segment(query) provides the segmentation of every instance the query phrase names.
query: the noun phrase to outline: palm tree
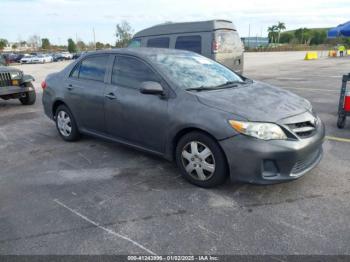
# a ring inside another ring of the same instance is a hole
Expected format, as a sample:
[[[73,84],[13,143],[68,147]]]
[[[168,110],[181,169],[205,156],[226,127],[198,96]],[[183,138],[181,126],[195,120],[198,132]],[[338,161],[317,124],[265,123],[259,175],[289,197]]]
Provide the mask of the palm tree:
[[[278,44],[280,41],[280,37],[281,31],[286,29],[285,23],[281,22],[278,22],[277,26],[276,27],[278,31]]]
[[[270,40],[271,43],[274,43],[275,42],[276,34],[276,33],[278,29],[276,25],[272,25],[271,27],[268,27],[268,36]]]

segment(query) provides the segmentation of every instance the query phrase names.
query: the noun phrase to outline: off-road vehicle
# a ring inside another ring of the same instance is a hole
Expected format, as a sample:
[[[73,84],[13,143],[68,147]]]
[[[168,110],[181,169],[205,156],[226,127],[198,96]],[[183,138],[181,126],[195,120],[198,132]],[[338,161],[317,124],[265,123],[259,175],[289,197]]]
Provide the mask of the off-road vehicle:
[[[6,62],[3,56],[0,54],[0,98],[5,100],[12,99],[19,99],[23,105],[30,105],[34,104],[36,99],[36,95],[34,87],[31,81],[34,81],[34,77],[30,75],[25,75],[21,70],[11,67],[6,66]]]

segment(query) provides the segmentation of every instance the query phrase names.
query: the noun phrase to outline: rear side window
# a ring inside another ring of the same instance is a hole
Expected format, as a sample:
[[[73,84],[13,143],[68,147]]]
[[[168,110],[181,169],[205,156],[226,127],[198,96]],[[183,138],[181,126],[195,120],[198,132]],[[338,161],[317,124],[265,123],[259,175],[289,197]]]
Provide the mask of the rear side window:
[[[243,52],[243,48],[242,43],[239,36],[237,32],[232,30],[219,30],[215,32],[215,38],[217,49],[216,51],[219,53],[230,53],[235,51],[237,52],[238,51]]]
[[[159,82],[159,79],[155,73],[150,69],[148,65],[137,59],[136,58],[120,56],[121,57],[116,57],[113,67],[112,76],[112,84],[128,87],[137,89],[140,88],[142,82],[149,81],[154,81]]]
[[[195,52],[200,54],[202,50],[201,49],[202,44],[201,43],[201,36],[197,35],[192,35],[194,36],[179,36],[176,41],[175,48],[178,49],[186,50]]]
[[[160,38],[156,38],[150,39],[147,41],[147,47],[164,48],[169,48],[170,37],[161,37]]]
[[[131,43],[128,45],[128,47],[135,48],[141,47],[141,39],[132,39]]]
[[[89,57],[83,60],[81,63],[79,71],[79,79],[83,79],[90,80],[99,81],[103,82],[106,70],[107,61],[108,59],[108,55],[98,55],[100,56],[95,56]]]

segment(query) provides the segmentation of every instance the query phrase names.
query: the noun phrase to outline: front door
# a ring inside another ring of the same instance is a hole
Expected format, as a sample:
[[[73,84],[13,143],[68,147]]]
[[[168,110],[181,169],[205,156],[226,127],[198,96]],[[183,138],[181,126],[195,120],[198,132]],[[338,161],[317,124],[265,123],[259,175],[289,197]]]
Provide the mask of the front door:
[[[147,81],[152,81],[161,82],[159,75],[152,70],[149,65],[135,57],[119,55],[121,56],[116,56],[112,70],[111,83],[107,86],[106,91],[105,106],[107,131],[112,136],[119,139],[125,140],[131,143],[160,153],[164,152],[165,138],[165,129],[167,128],[168,116],[168,103],[167,99],[157,95],[142,94],[140,91],[141,83]]]

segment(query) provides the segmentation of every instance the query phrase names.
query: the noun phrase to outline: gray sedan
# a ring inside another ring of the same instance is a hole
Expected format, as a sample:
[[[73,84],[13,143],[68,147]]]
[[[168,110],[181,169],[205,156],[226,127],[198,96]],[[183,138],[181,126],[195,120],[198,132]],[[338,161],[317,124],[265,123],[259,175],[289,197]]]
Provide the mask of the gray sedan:
[[[43,102],[45,113],[56,122],[56,126],[61,137],[67,141],[77,140],[81,134],[88,134],[124,144],[159,155],[169,160],[175,160],[183,176],[192,183],[204,187],[210,187],[222,184],[229,175],[232,180],[264,184],[293,180],[303,175],[317,165],[322,157],[322,145],[325,134],[324,125],[313,111],[310,102],[294,94],[267,84],[251,80],[239,75],[218,63],[195,53],[184,51],[164,49],[140,48],[138,49],[120,49],[87,53],[60,72],[49,75],[43,83]]]

